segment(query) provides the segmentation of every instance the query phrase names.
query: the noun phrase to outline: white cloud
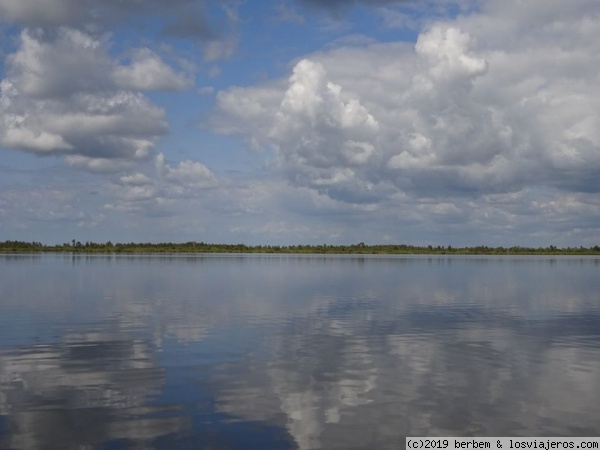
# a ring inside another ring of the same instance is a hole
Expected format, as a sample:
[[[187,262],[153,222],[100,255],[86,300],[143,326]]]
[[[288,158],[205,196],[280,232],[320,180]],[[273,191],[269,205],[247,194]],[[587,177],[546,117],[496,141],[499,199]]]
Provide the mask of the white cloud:
[[[105,50],[106,43],[76,30],[61,28],[56,32],[56,36],[37,30],[22,30],[20,37],[20,45],[18,51],[7,58],[8,74],[19,94],[44,99],[68,96],[81,91],[89,92],[100,91],[110,88],[112,83],[106,74],[111,72],[113,68]]]
[[[22,126],[26,117],[13,116],[4,118],[6,127],[3,139],[0,142],[9,147],[20,148],[27,148],[42,152],[49,152],[55,150],[69,150],[73,148],[61,136],[43,131],[37,133],[32,130]]]
[[[452,82],[462,78],[469,80],[474,77],[483,75],[487,69],[486,61],[473,55],[470,49],[472,42],[471,36],[467,33],[461,32],[460,28],[440,26],[433,26],[429,31],[420,35],[414,49],[418,55],[427,59],[427,67],[429,75],[437,82],[444,80]]]
[[[0,146],[25,150],[38,154],[66,154],[70,165],[94,171],[108,171],[126,167],[128,162],[146,159],[152,154],[156,139],[166,133],[167,127],[164,111],[153,104],[137,90],[183,88],[189,80],[171,69],[154,54],[144,50],[137,52],[130,66],[121,66],[109,58],[107,51],[108,43],[76,30],[62,28],[53,33],[25,30],[21,33],[19,49],[7,59],[7,78],[0,82]]]
[[[600,99],[597,73],[600,45],[588,37],[600,29],[600,5],[592,2],[571,3],[530,1],[526,6],[517,1],[484,1],[481,10],[452,20],[436,21],[420,33],[415,47],[402,42],[342,47],[310,55],[295,64],[287,84],[277,80],[257,87],[233,88],[218,93],[214,129],[225,134],[242,134],[248,141],[277,151],[276,165],[294,185],[305,186],[347,202],[378,202],[393,198],[394,192],[405,192],[414,197],[449,197],[518,191],[526,187],[546,187],[578,192],[599,191],[600,159]]]
[[[212,191],[221,186],[221,182],[214,173],[199,161],[183,160],[174,165],[168,164],[163,154],[159,153],[154,159],[154,167],[145,173],[139,172],[122,175],[108,186],[113,198],[107,201],[104,206],[106,210],[134,213],[141,217],[187,215],[191,204],[200,204]]]
[[[157,196],[157,192],[150,186],[128,186],[121,191],[120,195],[123,200],[129,202],[136,202],[146,200],[153,200]]]
[[[180,161],[177,165],[173,166],[166,163],[164,155],[161,152],[155,159],[155,163],[158,174],[168,181],[184,186],[188,189],[203,189],[216,187],[218,183],[216,176],[204,165],[201,162],[188,160]]]
[[[289,87],[285,93],[276,120],[278,122],[271,134],[277,136],[280,132],[285,134],[286,130],[296,128],[295,119],[307,121],[309,126],[316,127],[320,125],[319,121],[323,121],[325,127],[348,129],[359,132],[363,131],[368,134],[377,131],[378,125],[376,121],[355,97],[345,100],[342,96],[342,87],[326,80],[326,72],[322,64],[305,59],[301,61],[295,66]]]
[[[215,123],[220,132],[241,132],[253,139],[256,145],[273,146],[277,151],[277,166],[289,174],[291,180],[299,186],[306,185],[328,192],[339,191],[339,195],[353,195],[345,191],[363,190],[359,195],[370,199],[373,185],[355,173],[356,166],[365,166],[375,152],[372,143],[379,131],[379,125],[377,121],[356,95],[348,94],[338,85],[328,80],[324,65],[305,58],[296,64],[286,90],[280,90],[280,85],[266,86],[255,89],[236,88],[218,95],[219,113],[226,116]]]
[[[155,53],[145,47],[136,51],[129,66],[121,66],[115,68],[114,77],[118,84],[124,88],[140,90],[180,90],[188,88],[192,85],[192,80],[182,74],[176,72],[159,58]]]
[[[140,172],[130,175],[125,175],[120,177],[120,182],[125,185],[137,186],[141,186],[146,185],[151,183],[153,181],[149,177],[142,173],[138,173]]]
[[[79,155],[69,155],[64,158],[68,166],[73,167],[94,173],[112,173],[125,171],[131,168],[133,162],[123,159],[96,158]]]

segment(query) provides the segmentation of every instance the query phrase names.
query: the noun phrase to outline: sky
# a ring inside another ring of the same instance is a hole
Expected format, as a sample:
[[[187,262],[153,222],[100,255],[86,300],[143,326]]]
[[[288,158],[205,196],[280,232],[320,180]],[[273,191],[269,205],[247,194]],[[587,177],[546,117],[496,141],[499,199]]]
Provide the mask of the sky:
[[[0,240],[24,240],[55,244],[72,241],[245,243],[254,245],[341,244],[487,245],[494,246],[592,246],[600,243],[600,3],[595,0],[49,0],[0,0]]]

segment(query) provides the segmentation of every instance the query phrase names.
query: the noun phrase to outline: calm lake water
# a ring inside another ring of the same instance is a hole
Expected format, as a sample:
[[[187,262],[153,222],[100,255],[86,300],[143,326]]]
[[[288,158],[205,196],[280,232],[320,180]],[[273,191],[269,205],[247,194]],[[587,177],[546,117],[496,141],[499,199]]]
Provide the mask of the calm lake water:
[[[600,436],[600,258],[537,257],[436,257],[222,256],[92,256],[50,255],[0,255],[0,449],[127,449],[131,448],[198,449],[403,449],[406,435],[513,436]]]

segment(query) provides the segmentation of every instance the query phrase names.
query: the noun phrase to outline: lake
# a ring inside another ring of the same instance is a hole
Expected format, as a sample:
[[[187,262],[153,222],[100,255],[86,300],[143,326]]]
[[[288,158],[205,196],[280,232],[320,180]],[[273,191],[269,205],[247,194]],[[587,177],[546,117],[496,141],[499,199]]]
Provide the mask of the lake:
[[[293,255],[112,255],[30,254],[0,256],[0,448],[5,449],[302,449],[403,449],[405,436],[600,436],[600,257],[345,256]]]

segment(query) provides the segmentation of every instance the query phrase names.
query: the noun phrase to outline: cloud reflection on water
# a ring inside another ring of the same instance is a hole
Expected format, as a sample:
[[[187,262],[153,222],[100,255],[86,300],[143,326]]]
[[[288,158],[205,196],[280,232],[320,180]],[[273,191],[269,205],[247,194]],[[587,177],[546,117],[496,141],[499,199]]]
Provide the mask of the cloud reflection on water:
[[[153,351],[147,343],[138,340],[118,339],[113,335],[90,334],[65,337],[65,342],[59,345],[39,345],[11,352],[3,352],[0,362],[0,379],[3,395],[0,405],[0,414],[8,416],[10,435],[3,444],[11,448],[35,449],[58,448],[72,448],[76,446],[99,446],[106,442],[126,439],[141,444],[162,435],[183,432],[189,422],[183,416],[161,417],[165,410],[146,406],[149,400],[160,392],[166,372],[155,364]]]
[[[0,358],[0,416],[8,423],[0,442],[14,448],[59,448],[61,443],[96,446],[115,441],[152,448],[168,441],[186,449],[200,443],[250,449],[259,442],[273,442],[272,448],[326,449],[403,448],[405,435],[598,435],[600,416],[600,334],[600,306],[598,302],[598,265],[596,260],[470,258],[168,257],[85,258],[67,263],[50,257],[31,260],[25,268],[6,260],[1,307],[8,315],[23,317],[24,311],[38,328],[25,337],[4,318],[0,335],[7,340]],[[46,335],[38,315],[59,335],[54,342],[33,343]],[[56,319],[66,312],[69,323]],[[23,283],[33,275],[37,283]]]

